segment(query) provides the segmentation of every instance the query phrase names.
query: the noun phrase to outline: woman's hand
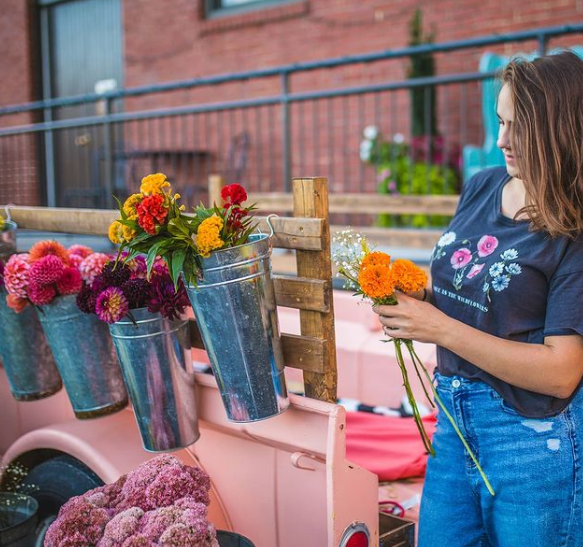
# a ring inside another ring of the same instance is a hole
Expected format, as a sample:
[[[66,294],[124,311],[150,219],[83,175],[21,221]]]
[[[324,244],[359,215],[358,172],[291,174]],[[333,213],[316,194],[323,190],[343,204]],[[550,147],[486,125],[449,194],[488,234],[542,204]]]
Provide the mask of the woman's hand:
[[[388,305],[374,306],[373,311],[378,314],[385,333],[392,338],[399,338],[415,340],[421,342],[440,344],[442,337],[452,325],[453,320],[430,303],[421,301],[401,293],[396,292],[398,305]]]

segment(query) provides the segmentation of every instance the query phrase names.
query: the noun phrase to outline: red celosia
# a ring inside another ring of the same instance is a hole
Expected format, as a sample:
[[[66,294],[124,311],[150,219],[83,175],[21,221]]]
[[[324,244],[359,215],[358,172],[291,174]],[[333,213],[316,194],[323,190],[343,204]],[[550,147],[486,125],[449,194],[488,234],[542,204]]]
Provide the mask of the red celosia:
[[[221,192],[221,196],[224,201],[234,205],[239,205],[243,202],[247,200],[247,196],[246,192],[242,186],[238,184],[231,184],[223,188]]]
[[[165,196],[158,194],[145,197],[137,206],[136,209],[138,216],[138,223],[149,235],[156,235],[156,223],[161,224],[163,223],[168,213],[167,209],[163,207]]]
[[[29,271],[29,278],[31,283],[40,286],[49,285],[56,282],[62,275],[65,269],[65,265],[60,258],[55,255],[46,255],[33,263]]]

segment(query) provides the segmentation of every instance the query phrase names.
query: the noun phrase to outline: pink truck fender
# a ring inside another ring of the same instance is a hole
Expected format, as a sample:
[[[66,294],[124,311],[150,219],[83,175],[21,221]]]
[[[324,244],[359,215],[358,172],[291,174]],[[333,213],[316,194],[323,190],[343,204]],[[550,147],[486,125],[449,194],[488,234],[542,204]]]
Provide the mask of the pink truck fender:
[[[199,414],[201,437],[197,443],[176,453],[186,464],[199,465],[207,471],[212,481],[210,517],[217,528],[236,531],[252,540],[257,547],[339,547],[344,533],[352,524],[363,523],[370,534],[370,545],[378,545],[378,481],[376,475],[345,460],[345,412],[343,407],[291,394],[291,407],[282,414],[269,420],[244,425],[228,422],[213,377],[197,373]],[[111,482],[153,456],[142,449],[132,412],[126,409],[114,415],[89,422],[74,420],[64,392],[45,401],[18,403],[12,399],[3,372],[0,376],[0,399],[2,403],[2,424],[0,436],[0,451],[5,452],[2,463],[6,464],[28,453],[48,448],[71,455],[87,465],[105,482]]]

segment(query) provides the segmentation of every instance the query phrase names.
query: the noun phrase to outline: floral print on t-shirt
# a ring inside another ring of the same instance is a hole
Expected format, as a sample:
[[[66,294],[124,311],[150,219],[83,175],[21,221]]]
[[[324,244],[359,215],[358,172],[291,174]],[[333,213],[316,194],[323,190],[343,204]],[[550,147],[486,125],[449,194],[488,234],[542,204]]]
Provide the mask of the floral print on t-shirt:
[[[452,252],[450,259],[450,263],[453,270],[452,284],[457,291],[461,290],[465,280],[471,280],[476,277],[483,275],[483,281],[482,290],[485,294],[488,301],[491,302],[491,291],[501,292],[509,286],[512,277],[522,274],[522,267],[515,261],[518,257],[518,251],[513,248],[505,250],[499,255],[499,259],[488,267],[483,274],[482,273],[486,266],[487,258],[495,252],[499,244],[498,239],[492,235],[484,235],[478,241],[475,249],[472,249],[472,243],[467,238],[460,241],[461,246]],[[457,240],[456,232],[450,231],[443,234],[437,244],[431,256],[431,262],[442,259],[449,252],[446,248],[452,246]]]

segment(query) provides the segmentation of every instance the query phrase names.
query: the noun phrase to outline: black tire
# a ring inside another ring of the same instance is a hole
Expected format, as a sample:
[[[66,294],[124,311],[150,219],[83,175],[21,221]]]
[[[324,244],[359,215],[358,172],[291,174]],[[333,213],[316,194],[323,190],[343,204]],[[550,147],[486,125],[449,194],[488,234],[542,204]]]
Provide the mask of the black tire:
[[[62,455],[47,460],[32,468],[23,481],[30,491],[30,495],[36,499],[39,505],[37,535],[37,545],[41,545],[48,526],[56,517],[61,506],[72,497],[80,495],[92,489],[103,485],[104,483],[91,469],[77,459],[67,455]]]

